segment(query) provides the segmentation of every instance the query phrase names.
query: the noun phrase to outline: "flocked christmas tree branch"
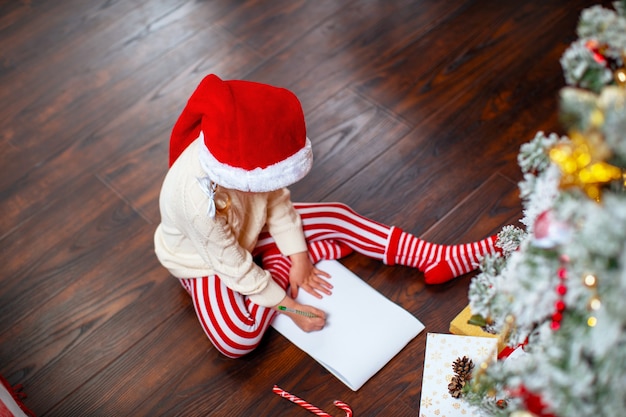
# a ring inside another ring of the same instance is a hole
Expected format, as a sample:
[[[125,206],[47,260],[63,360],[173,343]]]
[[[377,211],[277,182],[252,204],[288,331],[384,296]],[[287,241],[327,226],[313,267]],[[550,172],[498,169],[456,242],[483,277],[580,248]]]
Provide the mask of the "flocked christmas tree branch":
[[[568,48],[561,60],[567,87],[562,90],[559,112],[567,136],[539,133],[520,149],[518,162],[524,176],[519,186],[524,210],[521,227],[506,226],[499,235],[498,245],[503,248],[503,256],[489,256],[483,259],[480,274],[473,279],[469,293],[471,311],[487,330],[505,336],[508,346],[524,345],[525,355],[492,363],[463,388],[463,398],[493,416],[529,415],[548,417],[622,416],[626,406],[626,304],[622,301],[626,290],[626,125],[626,1],[615,3],[615,10],[594,6],[582,12],[577,31],[579,39]]]

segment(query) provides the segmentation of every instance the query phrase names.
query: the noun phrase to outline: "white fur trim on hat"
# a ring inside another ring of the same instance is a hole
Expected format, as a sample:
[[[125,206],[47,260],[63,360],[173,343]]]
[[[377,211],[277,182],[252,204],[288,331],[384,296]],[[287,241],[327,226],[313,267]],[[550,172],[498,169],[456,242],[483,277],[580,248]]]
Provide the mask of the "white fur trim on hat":
[[[291,156],[265,168],[256,168],[252,170],[248,170],[238,167],[234,167],[218,161],[210,152],[204,143],[204,135],[200,132],[199,160],[202,167],[212,181],[223,187],[248,192],[265,192],[274,191],[293,184],[303,178],[311,170],[313,159],[311,141],[306,137],[305,146]]]

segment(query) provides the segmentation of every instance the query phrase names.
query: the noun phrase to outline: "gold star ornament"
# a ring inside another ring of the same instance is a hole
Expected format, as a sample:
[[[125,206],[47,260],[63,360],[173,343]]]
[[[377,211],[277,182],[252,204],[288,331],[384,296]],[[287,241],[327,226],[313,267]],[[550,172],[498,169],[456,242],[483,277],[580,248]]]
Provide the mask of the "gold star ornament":
[[[589,198],[599,201],[602,187],[613,181],[622,179],[622,169],[607,163],[603,160],[606,155],[600,140],[595,133],[585,136],[578,132],[571,132],[570,136],[571,142],[558,144],[550,150],[550,158],[560,169],[562,173],[560,187],[565,188],[578,187],[584,191]]]

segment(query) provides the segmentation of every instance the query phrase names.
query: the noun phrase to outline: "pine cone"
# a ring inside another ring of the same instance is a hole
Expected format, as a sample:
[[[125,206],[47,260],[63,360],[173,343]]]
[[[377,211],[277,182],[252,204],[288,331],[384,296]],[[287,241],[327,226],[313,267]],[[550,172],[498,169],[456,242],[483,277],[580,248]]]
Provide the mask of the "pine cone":
[[[448,390],[452,397],[454,398],[458,398],[462,395],[462,390],[465,384],[465,380],[464,379],[459,377],[460,376],[453,376],[448,386]]]
[[[473,361],[466,356],[462,358],[458,358],[453,362],[452,367],[453,371],[462,379],[465,381],[471,379],[471,374],[474,367]]]

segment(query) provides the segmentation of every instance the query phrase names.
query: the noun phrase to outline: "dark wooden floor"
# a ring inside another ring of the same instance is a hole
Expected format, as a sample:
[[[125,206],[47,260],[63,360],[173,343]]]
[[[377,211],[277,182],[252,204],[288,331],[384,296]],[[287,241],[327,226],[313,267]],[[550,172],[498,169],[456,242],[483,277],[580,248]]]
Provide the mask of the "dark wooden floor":
[[[271,393],[274,383],[333,413],[332,399],[340,399],[352,405],[356,416],[418,416],[426,332],[447,332],[450,320],[466,305],[470,274],[444,286],[425,287],[421,273],[402,267],[387,267],[354,254],[343,262],[376,288],[419,318],[427,329],[355,394],[272,329],[256,352],[238,361],[221,358],[206,340],[184,290],[158,263],[153,253],[152,234],[159,221],[157,201],[161,181],[166,171],[169,131],[188,97],[205,73],[215,73],[227,79],[242,78],[291,88],[302,100],[317,162],[310,176],[291,188],[296,201],[343,201],[364,214],[439,242],[450,243],[482,238],[521,217],[516,184],[520,177],[516,157],[520,144],[531,139],[537,130],[558,131],[555,94],[563,84],[558,58],[572,39],[580,10],[597,2],[588,0],[530,0],[519,2],[496,0],[265,0],[129,0],[7,0],[0,2],[0,211],[0,371],[12,384],[23,383],[28,394],[26,404],[40,416],[304,416],[311,414]]]

